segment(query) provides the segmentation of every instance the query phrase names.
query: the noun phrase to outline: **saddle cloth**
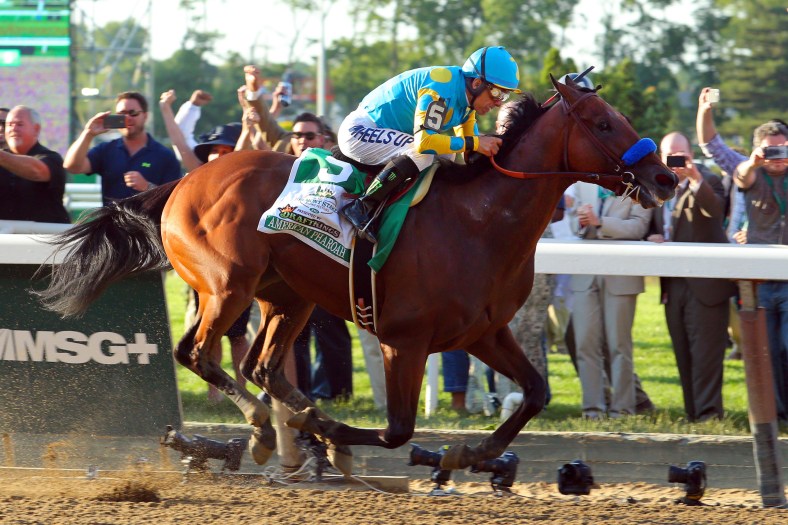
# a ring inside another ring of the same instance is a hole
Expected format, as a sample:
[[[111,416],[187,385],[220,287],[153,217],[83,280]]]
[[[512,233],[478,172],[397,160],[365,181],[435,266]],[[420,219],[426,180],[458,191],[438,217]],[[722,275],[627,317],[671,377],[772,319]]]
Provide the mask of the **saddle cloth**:
[[[263,213],[257,229],[264,233],[285,233],[293,236],[344,266],[349,268],[354,232],[352,227],[345,219],[340,219],[339,210],[351,200],[352,196],[363,193],[365,174],[350,164],[333,158],[329,151],[317,148],[308,148],[294,163],[286,185],[272,207]],[[408,207],[417,203],[425,193],[437,168],[437,164],[421,172],[417,183],[400,199],[385,208],[382,215],[375,255],[367,264],[377,272],[383,267],[394,245],[404,222]]]

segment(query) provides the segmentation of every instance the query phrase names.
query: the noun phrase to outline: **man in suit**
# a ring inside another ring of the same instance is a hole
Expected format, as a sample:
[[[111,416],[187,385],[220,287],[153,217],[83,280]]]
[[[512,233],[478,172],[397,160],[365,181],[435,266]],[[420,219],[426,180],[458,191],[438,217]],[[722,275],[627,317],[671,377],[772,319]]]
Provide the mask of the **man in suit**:
[[[690,422],[723,417],[722,393],[723,363],[726,349],[729,308],[728,301],[735,291],[733,282],[722,279],[684,278],[662,278],[661,283],[666,319],[675,354],[684,396],[685,411]],[[682,165],[671,168],[680,180],[675,198],[654,214],[652,232],[646,240],[656,242],[672,241],[681,242],[728,243],[723,224],[725,213],[725,192],[721,179],[702,166],[694,163],[689,139],[680,133],[672,131],[662,139],[660,147],[663,162],[668,163],[669,156]]]
[[[612,417],[635,414],[635,385],[632,334],[637,295],[644,291],[644,279],[639,276],[578,275],[571,276],[570,285],[574,299],[572,319],[576,344],[577,364],[582,390],[582,407],[584,418],[598,419],[608,415]],[[628,198],[617,197],[610,192],[593,184],[577,183],[575,187],[576,215],[572,223],[575,234],[584,239],[641,240],[646,233],[652,213]],[[605,394],[606,381],[604,347],[606,342],[609,350],[610,368],[609,382],[612,391],[608,405]]]

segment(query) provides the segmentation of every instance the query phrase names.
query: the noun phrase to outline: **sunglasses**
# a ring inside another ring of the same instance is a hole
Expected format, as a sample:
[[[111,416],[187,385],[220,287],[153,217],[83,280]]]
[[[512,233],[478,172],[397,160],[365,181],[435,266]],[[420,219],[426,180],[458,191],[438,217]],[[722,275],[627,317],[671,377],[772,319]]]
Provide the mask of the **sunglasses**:
[[[294,138],[298,139],[303,138],[307,140],[314,140],[319,134],[315,132],[293,132],[292,134]]]
[[[119,111],[118,114],[120,114],[132,117],[136,117],[143,113],[142,111],[132,110],[128,110],[126,111]]]
[[[496,100],[501,102],[505,102],[509,98],[511,91],[504,90],[492,84],[487,83],[487,87],[489,91],[492,98]]]

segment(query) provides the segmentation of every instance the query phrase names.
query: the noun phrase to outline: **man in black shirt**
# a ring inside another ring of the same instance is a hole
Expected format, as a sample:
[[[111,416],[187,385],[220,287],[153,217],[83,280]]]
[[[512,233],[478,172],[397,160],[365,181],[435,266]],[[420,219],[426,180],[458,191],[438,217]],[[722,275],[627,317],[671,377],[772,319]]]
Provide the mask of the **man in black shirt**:
[[[0,220],[23,220],[56,223],[70,223],[68,214],[63,204],[66,177],[62,157],[57,153],[42,146],[38,141],[41,129],[40,115],[34,109],[24,106],[16,106],[6,115],[5,136],[8,146],[0,151]]]

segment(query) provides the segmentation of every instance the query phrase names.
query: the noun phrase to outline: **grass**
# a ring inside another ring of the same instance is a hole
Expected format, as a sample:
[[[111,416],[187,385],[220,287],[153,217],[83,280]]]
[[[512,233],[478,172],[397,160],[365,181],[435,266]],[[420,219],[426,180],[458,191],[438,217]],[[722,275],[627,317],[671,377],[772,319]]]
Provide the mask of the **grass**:
[[[580,402],[581,396],[579,381],[568,355],[553,353],[548,355],[549,379],[553,398],[546,410],[528,424],[528,430],[545,431],[585,431],[635,432],[728,435],[749,435],[746,388],[742,361],[724,361],[724,379],[723,394],[726,417],[722,420],[691,424],[684,417],[682,394],[677,369],[664,319],[664,311],[658,300],[659,285],[657,279],[647,278],[646,293],[639,296],[634,329],[635,353],[635,366],[644,388],[658,408],[653,414],[600,421],[586,421],[581,418]],[[386,425],[385,414],[375,408],[355,327],[348,325],[353,338],[354,395],[349,401],[317,402],[320,407],[335,418],[351,425],[365,427],[381,427]],[[187,421],[235,423],[244,422],[237,408],[227,400],[215,405],[206,399],[207,385],[190,371],[177,365],[177,378],[183,404],[184,416]],[[421,405],[416,427],[424,428],[489,430],[499,425],[498,419],[480,414],[460,416],[450,409],[450,395],[440,392],[438,411],[428,419],[423,416],[424,390],[422,386]],[[178,342],[184,330],[183,321],[186,298],[186,285],[173,271],[165,281],[173,340]],[[230,372],[229,348],[225,337],[224,366]],[[259,392],[256,387],[250,385],[250,391]],[[788,435],[784,428],[781,435]]]

